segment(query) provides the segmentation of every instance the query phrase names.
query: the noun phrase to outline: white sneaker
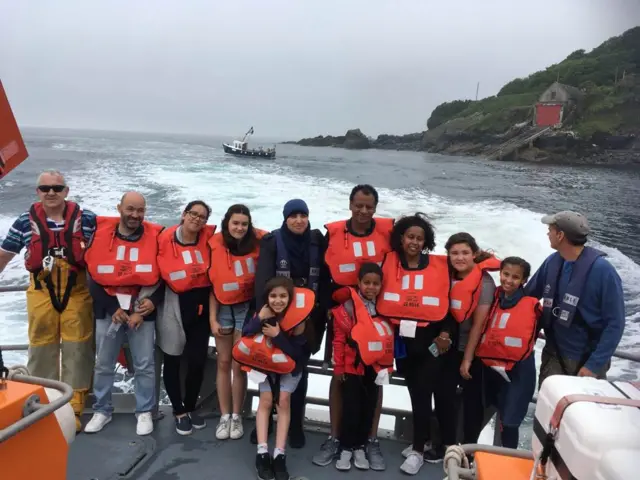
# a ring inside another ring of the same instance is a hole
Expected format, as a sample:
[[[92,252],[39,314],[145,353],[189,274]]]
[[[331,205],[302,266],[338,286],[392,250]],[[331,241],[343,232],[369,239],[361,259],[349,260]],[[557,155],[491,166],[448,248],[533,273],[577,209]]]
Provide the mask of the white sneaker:
[[[230,437],[231,429],[231,420],[230,415],[221,416],[219,423],[216,429],[216,438],[219,440],[225,440]]]
[[[154,428],[153,423],[152,416],[151,412],[144,412],[137,415],[137,424],[136,431],[137,435],[141,436],[148,435],[152,433]]]
[[[85,433],[96,433],[102,430],[108,423],[112,421],[112,417],[107,415],[103,413],[97,412],[92,417],[85,427],[84,430]]]
[[[239,416],[232,416],[231,420],[230,433],[230,439],[236,440],[242,438],[244,432],[243,428],[242,417],[238,415]]]
[[[405,460],[408,456],[413,450],[413,445],[409,445],[409,446],[405,448],[402,452],[402,455]],[[432,448],[432,446],[431,442],[425,442],[424,447],[424,452],[426,452]]]
[[[416,475],[424,464],[423,453],[412,451],[407,457],[401,466],[400,470],[409,475]]]
[[[351,450],[341,450],[340,456],[336,462],[335,466],[337,470],[343,471],[347,471],[351,469],[351,462],[353,454]]]

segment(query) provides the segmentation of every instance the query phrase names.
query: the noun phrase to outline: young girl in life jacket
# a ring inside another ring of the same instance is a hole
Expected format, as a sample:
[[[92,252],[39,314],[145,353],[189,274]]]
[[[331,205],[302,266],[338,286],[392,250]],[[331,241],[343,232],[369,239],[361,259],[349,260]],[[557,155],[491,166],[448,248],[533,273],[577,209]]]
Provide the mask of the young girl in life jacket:
[[[257,441],[256,469],[260,480],[288,480],[289,476],[286,464],[285,450],[290,422],[290,399],[300,380],[302,370],[309,358],[310,354],[304,333],[305,327],[304,321],[285,334],[281,329],[279,324],[290,305],[294,296],[294,285],[290,278],[280,276],[273,278],[266,283],[264,290],[264,306],[243,327],[243,337],[249,337],[261,333],[271,341],[279,349],[295,362],[295,368],[291,373],[279,375],[271,373],[259,385],[260,397],[256,417]],[[278,417],[276,433],[276,443],[272,458],[268,452],[268,425],[275,399]],[[276,391],[277,397],[272,391],[272,387]]]
[[[502,447],[517,449],[519,437],[519,427],[524,419],[535,390],[536,382],[536,369],[533,351],[538,331],[538,320],[541,314],[541,307],[537,298],[525,296],[523,287],[530,275],[531,265],[523,259],[518,257],[508,257],[501,262],[500,273],[500,286],[496,292],[495,299],[486,320],[475,355],[483,364],[486,391],[488,403],[497,407],[501,421]]]
[[[340,442],[342,450],[339,458],[336,462],[336,469],[343,471],[350,470],[352,457],[356,468],[363,470],[370,469],[365,447],[376,440],[368,438],[372,427],[379,394],[379,385],[383,381],[378,379],[387,376],[393,365],[393,331],[389,323],[380,324],[381,329],[388,335],[388,341],[384,343],[385,356],[372,365],[365,364],[363,357],[371,357],[367,352],[362,352],[363,344],[378,343],[377,339],[359,339],[354,330],[357,318],[364,322],[377,316],[376,301],[382,287],[382,268],[375,263],[364,263],[359,270],[357,290],[351,290],[351,297],[333,310],[334,326],[333,348],[334,354],[334,376],[342,385],[342,424]]]

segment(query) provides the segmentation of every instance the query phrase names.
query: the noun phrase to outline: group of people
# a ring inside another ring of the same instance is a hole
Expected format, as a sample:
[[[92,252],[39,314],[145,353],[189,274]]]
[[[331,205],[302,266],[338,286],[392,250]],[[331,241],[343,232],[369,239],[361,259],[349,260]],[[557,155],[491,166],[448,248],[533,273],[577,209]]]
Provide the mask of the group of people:
[[[63,380],[73,387],[78,430],[87,392],[91,387],[96,399],[85,433],[99,433],[112,419],[111,395],[116,364],[122,343],[127,340],[133,360],[138,435],[153,432],[152,410],[155,404],[154,349],[157,344],[164,354],[163,381],[173,409],[177,434],[186,435],[207,425],[196,410],[211,334],[215,337],[217,356],[217,391],[221,416],[214,435],[220,440],[244,437],[242,414],[248,378],[258,383],[259,403],[251,441],[257,445],[256,467],[260,480],[287,479],[286,446],[301,448],[306,442],[303,428],[309,357],[319,351],[326,331],[325,359],[334,367],[329,393],[331,433],[312,460],[318,466],[382,470],[386,467],[377,436],[384,386],[392,374],[404,377],[410,395],[413,421],[413,443],[403,451],[402,472],[417,475],[424,462],[441,462],[447,445],[476,442],[485,422],[485,409],[492,405],[500,414],[503,446],[518,448],[519,430],[536,387],[535,341],[541,328],[547,336],[540,367],[539,383],[552,374],[604,377],[624,329],[625,319],[621,280],[602,252],[585,245],[590,231],[584,215],[567,211],[543,217],[554,252],[531,277],[531,264],[519,257],[500,258],[480,248],[471,233],[454,233],[445,243],[446,255],[435,254],[435,229],[422,213],[390,219],[375,217],[379,193],[370,185],[355,185],[349,198],[350,219],[325,224],[326,234],[311,228],[309,207],[299,198],[284,204],[282,226],[270,233],[257,228],[246,205],[231,205],[218,228],[209,224],[211,209],[204,201],[193,200],[183,210],[178,224],[166,228],[145,220],[146,200],[140,193],[126,192],[117,207],[118,216],[98,216],[66,199],[69,189],[61,172],[45,171],[38,178],[36,192],[40,200],[16,220],[0,247],[0,271],[25,247],[25,266],[31,274],[27,298],[29,341],[28,368],[34,376]],[[273,453],[267,449],[274,410],[278,415]],[[458,425],[456,393],[461,386],[462,425]],[[187,362],[185,389],[180,386],[180,363]],[[440,432],[431,432],[432,400]],[[489,272],[498,272],[498,287]]]

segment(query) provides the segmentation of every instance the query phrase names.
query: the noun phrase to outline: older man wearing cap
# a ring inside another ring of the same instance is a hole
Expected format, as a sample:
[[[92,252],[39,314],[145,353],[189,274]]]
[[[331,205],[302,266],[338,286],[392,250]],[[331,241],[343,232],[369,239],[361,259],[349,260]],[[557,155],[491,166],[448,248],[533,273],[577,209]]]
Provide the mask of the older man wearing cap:
[[[625,315],[622,282],[614,267],[604,257],[605,253],[585,245],[590,231],[586,217],[580,213],[564,211],[553,215],[545,215],[541,221],[548,226],[548,237],[552,248],[557,251],[545,260],[525,288],[527,295],[543,299],[543,326],[547,339],[542,355],[539,379],[539,386],[548,376],[559,374],[606,378],[606,373],[610,365],[610,360],[622,336],[625,324]]]

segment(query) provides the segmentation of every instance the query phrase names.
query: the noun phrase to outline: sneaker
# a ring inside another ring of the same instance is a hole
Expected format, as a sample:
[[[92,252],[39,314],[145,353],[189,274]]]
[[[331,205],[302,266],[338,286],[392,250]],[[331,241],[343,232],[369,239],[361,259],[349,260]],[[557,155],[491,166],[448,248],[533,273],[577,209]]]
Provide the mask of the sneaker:
[[[231,422],[230,433],[230,439],[236,440],[242,438],[244,433],[242,419],[240,416],[232,416]]]
[[[179,418],[175,417],[176,432],[180,435],[190,435],[192,432],[192,424],[189,415],[185,415]]]
[[[402,457],[407,458],[409,454],[413,451],[413,445],[411,445],[407,447],[402,451]],[[426,452],[432,448],[432,446],[431,442],[425,442],[423,451]]]
[[[379,440],[376,438],[368,441],[366,448],[367,459],[368,459],[370,468],[375,471],[384,471],[386,468],[386,464],[383,456],[381,450]]]
[[[271,458],[269,453],[256,454],[256,469],[258,480],[274,480],[274,474],[272,466]]]
[[[357,469],[364,470],[368,470],[370,466],[368,461],[366,457],[365,450],[362,448],[357,448],[353,454],[354,464]]]
[[[445,454],[446,448],[441,445],[430,449],[424,453],[424,460],[429,463],[434,464],[443,462]]]
[[[354,453],[350,450],[341,450],[340,456],[335,465],[337,470],[343,471],[347,471],[351,469],[351,460]]]
[[[137,419],[136,434],[140,436],[148,435],[152,433],[154,428],[152,416],[151,412],[144,412],[137,415]]]
[[[290,478],[287,468],[286,463],[286,455],[278,454],[272,461],[272,466],[275,480],[289,480]]]
[[[313,456],[312,463],[323,467],[328,465],[334,461],[338,457],[340,446],[339,441],[333,437],[329,436],[322,444],[320,447],[320,451]]]
[[[191,425],[197,430],[204,429],[206,426],[206,422],[203,418],[196,414],[192,412],[187,415],[189,416]]]
[[[84,430],[85,433],[96,433],[102,430],[108,423],[112,421],[112,417],[100,412],[96,412],[92,417],[85,427]]]
[[[222,416],[220,419],[216,429],[216,438],[219,440],[227,440],[230,436],[231,421],[230,417]]]
[[[416,451],[412,451],[407,457],[403,463],[400,468],[401,471],[409,475],[416,475],[424,463],[423,454]]]

